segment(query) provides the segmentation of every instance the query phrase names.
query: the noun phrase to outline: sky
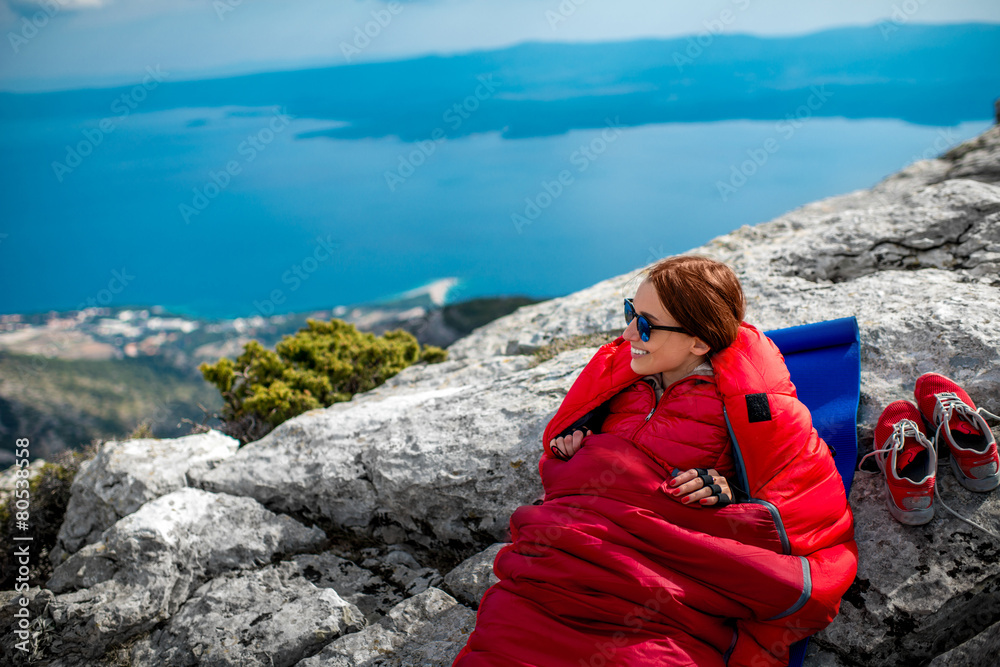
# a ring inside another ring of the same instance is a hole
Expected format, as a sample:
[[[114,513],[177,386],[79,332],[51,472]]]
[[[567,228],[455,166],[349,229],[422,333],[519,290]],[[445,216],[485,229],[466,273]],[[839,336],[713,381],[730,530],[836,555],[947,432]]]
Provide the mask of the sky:
[[[881,21],[925,23],[1000,22],[1000,2],[993,0],[711,0],[696,3],[685,0],[417,0],[385,2],[380,0],[0,0],[0,29],[7,43],[0,47],[0,91],[33,91],[125,84],[140,78],[146,66],[160,66],[174,81],[243,73],[399,59],[428,54],[444,54],[493,49],[528,41],[592,42],[689,35],[705,31],[762,35],[798,35],[835,27],[877,24]]]

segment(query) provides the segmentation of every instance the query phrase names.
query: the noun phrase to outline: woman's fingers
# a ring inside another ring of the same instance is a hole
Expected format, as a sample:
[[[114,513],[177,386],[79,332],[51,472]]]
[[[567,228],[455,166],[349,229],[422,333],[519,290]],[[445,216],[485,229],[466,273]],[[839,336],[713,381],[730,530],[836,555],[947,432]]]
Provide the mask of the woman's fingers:
[[[690,469],[677,474],[670,482],[670,486],[675,488],[687,483],[694,479],[698,476],[696,469]],[[691,488],[697,488],[696,486]]]
[[[728,482],[725,477],[718,476],[715,483],[719,487],[718,494],[714,493],[709,499],[700,501],[702,505],[709,506],[721,503],[728,504],[733,501],[733,494],[729,486]],[[725,500],[723,500],[723,496],[725,496]]]
[[[585,437],[593,432],[588,431],[586,435],[582,431],[578,430],[573,432],[573,434],[564,438],[566,443],[565,450],[568,456],[571,456],[579,450]]]
[[[707,472],[703,469],[690,469],[680,473],[670,481],[670,486],[679,491],[681,495],[689,494],[704,487],[705,483],[702,477],[705,474],[710,475],[716,471],[710,468]]]
[[[718,474],[716,469],[690,469],[680,473],[670,481],[671,488],[669,492],[673,497],[678,498],[685,504],[697,503],[704,506],[711,506],[718,502],[711,485],[717,485],[725,493],[729,494],[729,488],[726,479]]]
[[[555,456],[561,460],[566,460],[569,458],[566,452],[566,449],[563,438],[553,438],[550,443],[550,448]]]
[[[550,448],[560,458],[567,460],[575,454],[580,449],[583,440],[586,435],[591,435],[592,431],[588,430],[586,434],[578,430],[571,435],[553,439],[550,444]],[[562,456],[557,452],[561,452]]]

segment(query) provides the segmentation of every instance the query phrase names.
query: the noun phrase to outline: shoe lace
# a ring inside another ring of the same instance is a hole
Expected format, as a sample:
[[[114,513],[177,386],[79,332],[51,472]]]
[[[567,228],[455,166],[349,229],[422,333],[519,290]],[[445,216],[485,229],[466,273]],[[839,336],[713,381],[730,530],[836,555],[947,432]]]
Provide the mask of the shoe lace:
[[[957,412],[963,416],[972,414],[987,415],[996,419],[1000,420],[997,416],[981,408],[974,410],[953,392],[943,392],[935,395],[938,403],[936,411],[940,416],[932,443],[936,457],[941,429],[950,422],[953,413]],[[956,517],[972,526],[977,528],[995,539],[1000,541],[1000,535],[992,531],[964,516],[954,510],[943,501],[938,490],[938,483],[934,484],[934,495],[937,501],[949,512]]]
[[[931,444],[913,421],[905,418],[894,424],[892,434],[886,441],[885,446],[879,449],[875,449],[863,456],[857,467],[862,472],[870,473],[874,471],[861,470],[861,466],[870,456],[875,456],[880,468],[884,472],[885,455],[890,453],[895,449],[902,451],[906,437],[915,438],[933,451]]]
[[[976,412],[985,417],[987,416],[995,420],[1000,421],[1000,416],[988,411],[981,407],[976,410]]]
[[[994,538],[996,540],[1000,540],[1000,535],[975,522],[968,518],[960,514],[948,506],[942,499],[938,490],[938,484],[935,482],[934,489],[934,495],[937,500],[946,510],[959,519],[978,529]]]
[[[968,415],[972,410],[966,403],[953,392],[942,392],[935,395],[936,403],[934,417],[938,423],[935,431],[934,442],[937,443],[940,435],[941,429],[950,423],[953,413],[957,412],[962,415]]]
[[[933,441],[928,440],[915,423],[907,419],[902,419],[894,425],[892,436],[888,438],[884,447],[874,450],[863,456],[858,465],[858,471],[870,474],[878,474],[873,471],[862,470],[861,466],[870,456],[875,456],[884,475],[884,455],[890,453],[895,449],[902,450],[906,437],[913,437],[919,442],[928,446],[936,460],[938,436],[941,426],[939,425]],[[949,512],[961,520],[984,532],[995,539],[1000,540],[1000,535],[990,530],[955,511],[943,501],[938,490],[938,485],[935,480],[933,495],[935,499]],[[955,400],[967,409],[972,410],[954,394],[949,395],[955,399],[945,404],[947,412],[941,423],[947,423],[956,405]],[[1000,420],[1000,418],[980,408],[976,412],[985,413],[994,418]]]

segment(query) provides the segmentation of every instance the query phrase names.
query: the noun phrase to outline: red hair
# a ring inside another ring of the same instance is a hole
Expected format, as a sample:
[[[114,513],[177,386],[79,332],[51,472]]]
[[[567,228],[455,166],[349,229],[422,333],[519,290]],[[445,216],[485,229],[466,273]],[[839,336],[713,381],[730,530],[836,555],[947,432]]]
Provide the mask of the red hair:
[[[683,328],[706,343],[714,354],[734,342],[745,312],[745,297],[740,283],[734,271],[727,265],[703,256],[683,255],[661,260],[645,271],[646,277],[655,289],[663,306]]]

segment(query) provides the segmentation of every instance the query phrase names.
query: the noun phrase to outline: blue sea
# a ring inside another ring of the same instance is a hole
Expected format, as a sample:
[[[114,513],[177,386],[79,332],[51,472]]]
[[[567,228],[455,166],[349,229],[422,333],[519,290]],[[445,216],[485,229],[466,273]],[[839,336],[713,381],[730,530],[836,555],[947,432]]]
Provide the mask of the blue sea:
[[[987,120],[939,128],[889,119],[809,118],[796,127],[769,121],[725,121],[596,128],[543,137],[505,139],[497,131],[412,143],[394,137],[353,139],[299,138],[302,134],[329,129],[331,122],[280,116],[273,107],[183,108],[119,116],[110,110],[103,131],[100,117],[8,121],[0,129],[0,162],[4,203],[0,234],[0,313],[75,309],[89,304],[106,306],[161,305],[171,312],[214,318],[285,312],[376,302],[445,278],[456,278],[448,302],[488,295],[522,294],[541,298],[566,294],[700,244],[743,225],[764,222],[805,203],[872,185],[915,160],[936,155],[990,127]]]

